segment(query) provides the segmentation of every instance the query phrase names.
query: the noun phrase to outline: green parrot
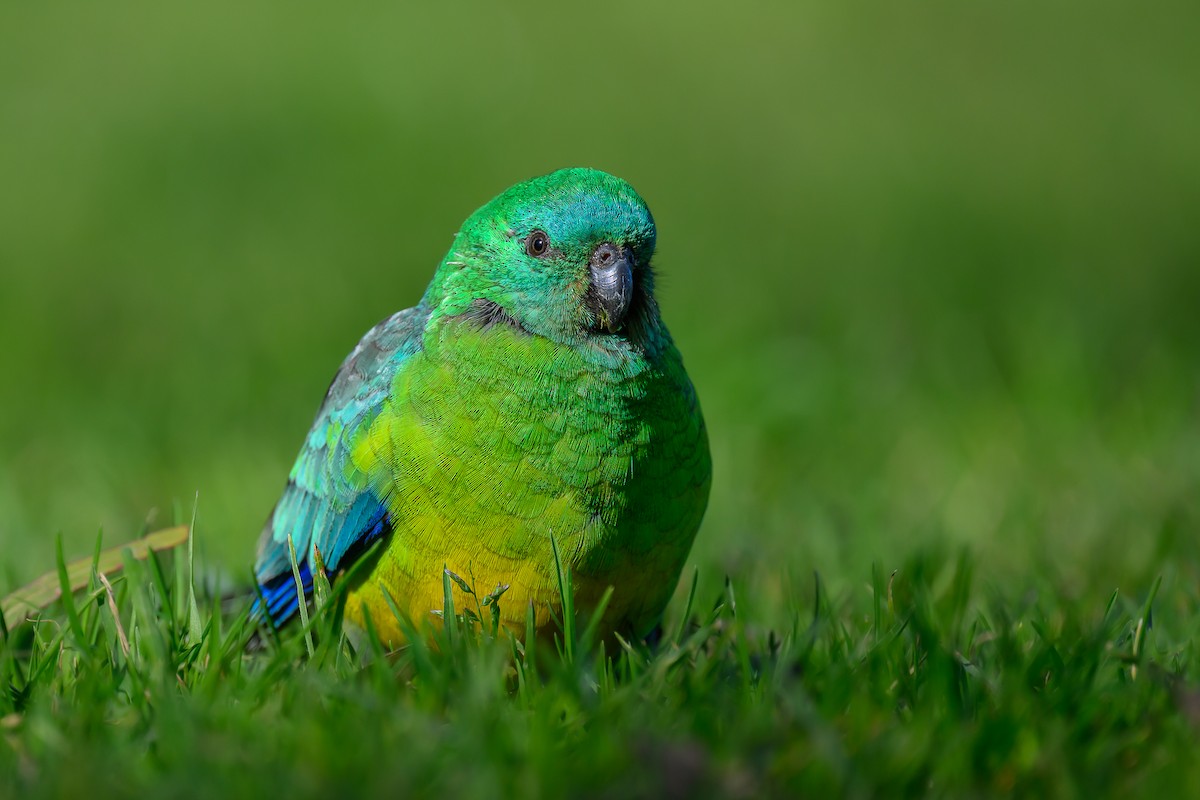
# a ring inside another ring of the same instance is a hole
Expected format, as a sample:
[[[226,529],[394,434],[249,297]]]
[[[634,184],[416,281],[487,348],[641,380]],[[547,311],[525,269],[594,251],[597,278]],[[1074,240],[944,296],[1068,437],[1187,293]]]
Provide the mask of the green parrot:
[[[265,613],[277,626],[292,617],[311,592],[313,571],[321,567],[331,577],[372,553],[350,576],[344,617],[361,628],[367,616],[383,642],[399,646],[406,638],[386,597],[419,626],[443,606],[443,568],[473,580],[481,594],[506,583],[500,621],[515,633],[523,634],[530,605],[540,635],[561,612],[552,536],[575,584],[577,609],[594,608],[610,585],[614,591],[602,619],[602,632],[643,636],[657,624],[676,584],[707,505],[712,471],[706,431],[696,395],[654,297],[655,224],[644,201],[626,182],[600,171],[574,167],[518,183],[468,217],[417,306],[395,313],[367,332],[338,370],[260,539],[256,567]],[[288,536],[294,541],[301,577],[298,587],[288,554]]]

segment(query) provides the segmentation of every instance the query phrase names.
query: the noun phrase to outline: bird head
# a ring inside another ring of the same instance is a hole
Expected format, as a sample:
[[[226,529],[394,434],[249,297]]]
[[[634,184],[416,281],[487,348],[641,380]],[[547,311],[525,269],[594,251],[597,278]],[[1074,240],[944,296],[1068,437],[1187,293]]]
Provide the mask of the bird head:
[[[558,342],[572,344],[609,337],[633,339],[644,334],[657,317],[650,264],[657,236],[653,219],[643,199],[625,181],[595,169],[577,168],[561,170],[514,185],[468,217],[426,292],[425,301],[438,317],[473,315],[487,325],[501,320]]]

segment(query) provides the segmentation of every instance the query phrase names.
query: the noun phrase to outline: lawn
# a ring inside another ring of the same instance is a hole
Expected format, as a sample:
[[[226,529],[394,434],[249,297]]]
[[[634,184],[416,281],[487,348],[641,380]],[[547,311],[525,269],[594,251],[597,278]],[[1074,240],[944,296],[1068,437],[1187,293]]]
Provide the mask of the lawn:
[[[395,793],[547,796],[990,795],[1078,796],[1197,792],[1200,671],[1195,652],[1200,615],[1200,109],[1196,11],[1020,3],[995,6],[767,3],[745,10],[620,3],[579,10],[546,3],[331,11],[220,3],[195,9],[124,4],[66,10],[14,4],[0,11],[0,510],[0,597],[64,562],[155,530],[196,519],[191,548],[135,564],[5,636],[0,654],[0,796]],[[249,586],[255,541],[334,368],[367,327],[416,300],[465,215],[510,183],[569,163],[601,167],[632,182],[658,220],[660,302],[703,404],[714,456],[714,492],[659,642],[589,643],[586,618],[531,654],[466,619],[454,639],[389,658],[342,642],[333,602],[313,619],[311,643],[298,626],[247,655],[242,603],[216,599]]]

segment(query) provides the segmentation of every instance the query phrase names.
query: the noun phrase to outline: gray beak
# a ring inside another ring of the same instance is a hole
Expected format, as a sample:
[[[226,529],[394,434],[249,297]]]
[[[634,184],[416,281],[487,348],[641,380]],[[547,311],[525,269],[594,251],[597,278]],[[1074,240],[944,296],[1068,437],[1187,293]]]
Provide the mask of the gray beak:
[[[610,333],[620,330],[631,302],[633,289],[633,254],[629,248],[620,248],[610,243],[602,243],[595,248],[589,262],[592,285],[593,309],[602,328]]]

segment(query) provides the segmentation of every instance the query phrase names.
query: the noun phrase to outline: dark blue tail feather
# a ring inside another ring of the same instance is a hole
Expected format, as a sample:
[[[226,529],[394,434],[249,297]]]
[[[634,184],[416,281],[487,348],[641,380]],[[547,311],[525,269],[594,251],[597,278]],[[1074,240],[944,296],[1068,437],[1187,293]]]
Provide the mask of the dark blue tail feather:
[[[261,598],[256,600],[251,609],[251,616],[260,616],[265,605],[266,614],[277,628],[282,625],[299,610],[299,596],[294,575],[289,571],[276,576],[260,586]],[[298,566],[305,599],[312,593],[313,577],[308,563],[304,562]]]

